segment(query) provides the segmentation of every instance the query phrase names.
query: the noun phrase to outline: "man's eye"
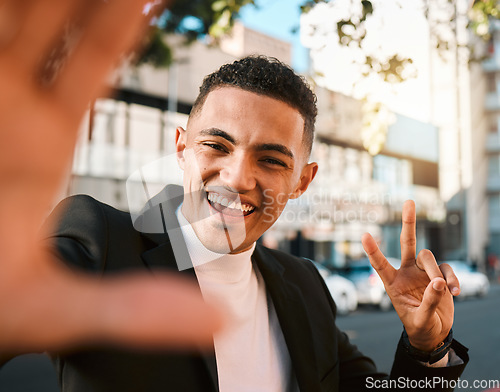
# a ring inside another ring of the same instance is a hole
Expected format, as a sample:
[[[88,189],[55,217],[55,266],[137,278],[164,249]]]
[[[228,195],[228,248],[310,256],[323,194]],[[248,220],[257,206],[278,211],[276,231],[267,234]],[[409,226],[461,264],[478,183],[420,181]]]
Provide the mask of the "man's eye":
[[[286,164],[279,160],[272,158],[264,158],[263,161],[272,165],[278,165],[283,167],[287,167]]]
[[[213,143],[204,143],[204,145],[209,147],[215,150],[223,152],[227,152],[226,148],[223,146],[219,144]]]

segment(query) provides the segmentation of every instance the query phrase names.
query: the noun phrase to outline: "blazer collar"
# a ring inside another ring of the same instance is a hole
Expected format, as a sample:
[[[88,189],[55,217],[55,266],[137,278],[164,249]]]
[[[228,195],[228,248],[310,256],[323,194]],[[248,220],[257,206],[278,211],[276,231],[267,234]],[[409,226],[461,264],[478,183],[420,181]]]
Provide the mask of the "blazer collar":
[[[151,199],[150,199],[134,221],[134,228],[140,232],[147,239],[152,242],[153,246],[141,256],[148,267],[159,267],[176,268],[179,270],[191,269],[192,265],[177,217],[176,212],[183,200],[183,188],[176,185],[168,185],[161,191]],[[179,268],[182,266],[186,268]]]
[[[253,257],[266,284],[266,289],[269,293],[274,305],[288,349],[298,384],[301,391],[311,391],[320,390],[320,386],[317,372],[316,359],[313,347],[312,331],[302,293],[297,286],[289,281],[286,276],[286,268],[265,248],[257,245]]]

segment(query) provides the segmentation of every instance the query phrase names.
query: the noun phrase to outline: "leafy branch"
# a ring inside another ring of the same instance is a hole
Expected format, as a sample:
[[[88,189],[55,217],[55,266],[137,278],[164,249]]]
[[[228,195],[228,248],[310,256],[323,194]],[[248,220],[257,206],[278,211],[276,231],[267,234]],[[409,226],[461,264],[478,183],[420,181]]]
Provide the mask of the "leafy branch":
[[[171,7],[156,18],[156,22],[148,41],[138,59],[137,65],[148,63],[156,67],[167,67],[172,63],[174,56],[173,52],[164,39],[164,34],[178,34],[184,36],[184,43],[188,45],[198,39],[208,36],[216,43],[223,35],[229,33],[239,15],[241,7],[250,4],[254,4],[254,0],[177,0]]]

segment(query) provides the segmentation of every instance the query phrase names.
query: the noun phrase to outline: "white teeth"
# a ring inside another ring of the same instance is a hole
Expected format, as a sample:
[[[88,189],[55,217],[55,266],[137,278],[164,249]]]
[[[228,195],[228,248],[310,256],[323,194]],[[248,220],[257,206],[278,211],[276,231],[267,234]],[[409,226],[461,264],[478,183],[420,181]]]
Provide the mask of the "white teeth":
[[[248,204],[242,204],[239,202],[231,201],[231,202],[225,197],[216,193],[212,192],[210,192],[207,197],[209,201],[220,204],[225,207],[233,209],[238,209],[242,211],[243,212],[248,212],[253,210],[254,208],[252,205]]]

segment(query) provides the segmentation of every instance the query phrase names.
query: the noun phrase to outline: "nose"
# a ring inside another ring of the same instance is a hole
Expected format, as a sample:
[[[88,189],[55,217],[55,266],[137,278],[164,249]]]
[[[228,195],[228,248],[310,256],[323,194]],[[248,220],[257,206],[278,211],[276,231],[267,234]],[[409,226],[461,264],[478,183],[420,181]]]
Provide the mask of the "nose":
[[[220,170],[220,177],[224,184],[225,185],[238,192],[242,192],[254,189],[256,185],[256,177],[255,168],[249,156],[245,154],[239,154],[232,157],[224,162],[225,166]]]

